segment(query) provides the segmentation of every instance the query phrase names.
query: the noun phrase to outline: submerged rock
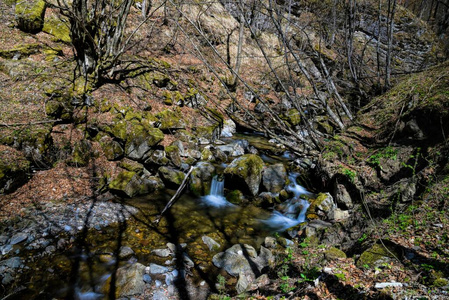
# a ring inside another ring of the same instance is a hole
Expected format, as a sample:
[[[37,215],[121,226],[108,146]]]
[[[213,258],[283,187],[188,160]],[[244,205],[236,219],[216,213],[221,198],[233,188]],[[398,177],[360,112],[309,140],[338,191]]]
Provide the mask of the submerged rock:
[[[221,247],[221,245],[211,238],[207,236],[203,236],[202,239],[202,240],[208,247],[210,251],[217,250]]]
[[[234,188],[241,188],[243,192],[248,192],[254,196],[258,193],[262,177],[262,171],[264,167],[263,160],[259,156],[252,154],[247,154],[235,159],[234,159],[224,171],[225,177],[225,184]]]
[[[139,263],[134,264],[129,266],[122,267],[117,270],[116,294],[117,298],[123,297],[127,297],[135,295],[139,295],[144,292],[145,284],[143,278],[145,271],[145,266]]]

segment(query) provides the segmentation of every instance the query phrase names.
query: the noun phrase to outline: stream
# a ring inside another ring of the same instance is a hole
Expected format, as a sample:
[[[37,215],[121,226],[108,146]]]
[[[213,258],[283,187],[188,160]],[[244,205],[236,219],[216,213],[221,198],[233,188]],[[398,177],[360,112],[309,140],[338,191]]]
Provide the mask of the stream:
[[[284,188],[293,196],[280,206],[283,211],[261,209],[250,204],[243,207],[228,202],[224,195],[224,182],[220,175],[214,177],[209,195],[196,198],[185,192],[165,214],[158,225],[154,221],[175,192],[174,190],[163,190],[151,195],[126,200],[126,204],[135,208],[137,212],[123,222],[115,223],[104,227],[84,228],[75,236],[66,235],[58,238],[70,241],[68,249],[57,251],[50,255],[37,257],[33,251],[23,252],[28,254],[26,266],[21,276],[25,289],[14,297],[6,299],[23,299],[28,298],[45,299],[49,298],[98,299],[111,298],[110,283],[118,269],[136,264],[146,265],[144,280],[153,292],[157,290],[166,291],[180,274],[189,274],[192,279],[189,284],[209,290],[213,286],[220,271],[211,262],[214,255],[236,244],[248,244],[259,250],[266,237],[275,232],[281,232],[306,221],[305,215],[309,204],[303,197],[313,195],[298,183],[298,173],[289,173],[288,185]],[[151,267],[162,267],[161,273],[151,271]],[[266,157],[265,162],[274,158]],[[113,287],[118,290],[123,287]],[[117,210],[117,214],[124,213]],[[184,264],[179,262],[184,259]]]

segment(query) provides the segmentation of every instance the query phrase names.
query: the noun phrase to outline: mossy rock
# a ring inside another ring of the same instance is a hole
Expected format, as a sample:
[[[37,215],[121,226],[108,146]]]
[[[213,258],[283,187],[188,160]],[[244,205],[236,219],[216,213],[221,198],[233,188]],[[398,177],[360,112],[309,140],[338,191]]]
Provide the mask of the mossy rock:
[[[168,167],[163,166],[158,169],[158,173],[160,177],[164,183],[168,188],[177,189],[181,184],[185,177],[185,174],[181,171]]]
[[[164,104],[169,106],[173,105],[173,97],[171,92],[166,90],[163,93],[163,98],[164,98],[163,102]]]
[[[37,33],[41,31],[44,25],[44,19],[46,7],[46,2],[43,0],[28,0],[26,1],[17,1],[15,9],[15,13],[17,24],[19,29],[25,32],[33,33]]]
[[[72,156],[68,164],[79,167],[86,166],[88,163],[92,155],[91,146],[90,142],[86,141],[87,140],[83,140],[78,143],[76,143],[74,147],[72,152]]]
[[[39,52],[42,46],[36,43],[32,43],[32,44],[19,45],[14,47],[14,48],[6,50],[0,50],[0,57],[7,59],[20,58],[27,57],[31,55]]]
[[[118,142],[113,140],[112,138],[108,136],[103,136],[99,141],[101,147],[104,153],[106,158],[111,161],[116,160],[117,160],[123,157],[124,153],[124,151],[122,147]]]
[[[43,26],[42,31],[53,36],[55,41],[60,41],[66,43],[71,43],[70,32],[70,24],[67,20],[67,22],[63,22],[60,18],[51,17],[46,19]]]
[[[293,126],[300,124],[301,120],[301,116],[299,112],[295,109],[289,109],[285,114],[281,115],[281,119],[285,120]]]
[[[147,191],[145,186],[140,178],[137,173],[130,171],[121,171],[109,184],[109,189],[114,193],[118,195],[128,197],[132,197],[143,194]]]
[[[202,152],[201,153],[201,160],[204,161],[212,161],[214,160],[214,156],[211,150],[209,149],[211,148],[204,148]]]
[[[72,121],[73,117],[74,108],[71,102],[73,95],[70,93],[61,93],[63,94],[47,92],[47,94],[52,94],[53,99],[46,102],[45,106],[46,114],[56,119],[60,119],[64,121],[64,122],[68,122]]]
[[[30,163],[21,152],[13,148],[5,146],[0,145],[0,194],[12,192],[22,185],[28,180],[30,172]]]
[[[182,118],[182,114],[179,108],[177,108],[173,110],[167,110],[169,109],[159,112],[161,113],[156,114],[156,119],[157,117],[160,122],[159,130],[160,129],[166,131],[171,130],[184,129],[186,125],[185,124],[184,120]]]
[[[394,255],[398,258],[398,254],[394,252],[396,251],[390,248],[386,249],[383,245],[379,244],[375,244],[370,248],[362,253],[356,264],[360,268],[368,266],[371,268],[378,267],[389,262],[394,259]]]
[[[125,151],[126,156],[134,160],[145,160],[149,151],[156,145],[164,139],[164,135],[162,131],[157,128],[153,128],[145,129],[145,127],[139,124],[131,127],[131,130],[126,138]]]
[[[211,163],[205,162],[200,162],[192,171],[190,175],[190,180],[189,184],[190,190],[195,196],[202,196],[206,195],[210,193],[211,184],[215,171],[215,167]]]
[[[328,193],[319,193],[315,199],[309,199],[310,205],[307,211],[306,215],[308,219],[314,219],[318,217],[318,216],[322,216],[326,218],[337,208],[332,196]]]
[[[227,186],[235,188],[237,187],[243,191],[244,193],[248,192],[253,196],[257,195],[261,181],[262,177],[262,172],[264,167],[264,163],[262,159],[257,155],[253,154],[247,154],[233,160],[227,167],[224,171],[225,177],[226,178],[225,182]]]
[[[182,163],[179,146],[173,144],[169,146],[167,146],[165,147],[165,151],[168,158],[169,158],[173,165],[179,168],[180,168]]]
[[[228,201],[233,204],[240,205],[245,199],[244,195],[243,194],[240,190],[234,190],[227,193],[226,196],[227,201]]]
[[[346,254],[341,250],[337,248],[333,247],[332,247],[325,251],[325,258],[329,260],[343,259],[347,258]]]
[[[134,172],[139,175],[140,175],[143,173],[144,167],[143,165],[134,161],[127,159],[123,159],[119,164],[120,167],[124,169],[129,171]]]
[[[48,162],[50,158],[48,157],[49,151],[53,145],[53,140],[51,136],[52,126],[50,125],[38,125],[15,131],[14,132],[15,141],[14,142],[14,147],[23,150],[27,158],[37,163]]]

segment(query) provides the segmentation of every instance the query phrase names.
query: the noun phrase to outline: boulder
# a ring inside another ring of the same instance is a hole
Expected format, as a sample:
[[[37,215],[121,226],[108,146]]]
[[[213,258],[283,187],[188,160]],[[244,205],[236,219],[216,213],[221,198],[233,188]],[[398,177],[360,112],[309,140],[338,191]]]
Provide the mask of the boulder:
[[[254,196],[258,193],[262,177],[262,171],[264,167],[263,160],[259,156],[252,154],[247,154],[233,160],[224,171],[225,177],[225,184],[230,187],[242,189],[242,192],[248,192]]]
[[[135,295],[140,295],[144,293],[145,283],[143,278],[145,271],[145,266],[139,263],[136,263],[131,265],[119,268],[117,271],[116,294],[117,298],[129,297]]]
[[[357,267],[361,268],[365,266],[372,268],[378,267],[390,262],[396,258],[393,256],[399,257],[395,250],[391,248],[386,249],[383,245],[379,244],[375,244],[370,248],[362,253],[356,264]]]
[[[210,251],[215,251],[219,249],[220,249],[221,245],[210,237],[208,236],[202,236],[202,239],[203,243],[207,245]]]
[[[164,183],[168,188],[177,189],[181,184],[185,177],[185,174],[181,171],[168,167],[163,166],[158,169],[158,173],[160,177]]]
[[[146,154],[151,150],[153,146],[157,145],[164,137],[162,131],[156,128],[145,128],[142,126],[135,126],[127,138],[125,146],[125,152],[127,157],[131,159],[138,160],[143,160],[146,158]]]
[[[140,177],[136,172],[128,171],[121,171],[109,184],[109,189],[114,193],[120,196],[133,197],[139,195],[143,195],[148,193],[155,190],[155,188],[152,182],[146,179]]]
[[[263,185],[268,192],[274,193],[278,193],[282,190],[285,185],[287,178],[287,172],[285,166],[282,164],[275,164],[269,166],[264,169],[263,174],[263,182],[262,180]]]
[[[313,219],[320,218],[326,220],[333,218],[333,214],[337,207],[334,201],[332,196],[328,193],[319,193],[318,196],[310,201],[310,205],[307,211],[307,219]]]
[[[194,195],[199,196],[203,196],[208,194],[210,190],[212,178],[214,177],[215,167],[211,163],[207,162],[199,162],[192,171],[190,175],[190,190]]]
[[[182,164],[181,155],[181,150],[177,144],[173,144],[173,142],[170,146],[166,146],[165,149],[166,154],[168,158],[169,158],[171,162],[175,167],[180,168]]]
[[[272,265],[274,261],[274,258],[270,250],[261,246],[260,254],[258,257],[256,250],[252,246],[245,244],[237,244],[229,248],[224,252],[220,252],[213,257],[212,261],[215,266],[223,269],[232,276],[245,275],[250,275],[254,278],[260,275],[261,270],[265,267]]]
[[[223,126],[221,133],[221,136],[224,137],[232,137],[236,132],[236,124],[230,119],[224,121]]]
[[[103,136],[99,141],[101,147],[104,153],[106,158],[111,161],[119,159],[124,156],[124,151],[122,147],[119,143],[108,136]]]
[[[17,1],[15,8],[15,14],[17,25],[19,29],[25,32],[33,33],[37,33],[41,31],[44,25],[44,19],[46,7],[46,2],[43,0],[30,0],[28,1]]]
[[[166,156],[166,154],[164,150],[156,149],[148,152],[146,156],[145,165],[149,165],[150,167],[154,167],[154,166],[158,167],[167,165],[169,163],[169,159]]]
[[[166,110],[159,112],[161,113],[156,114],[156,118],[158,118],[160,123],[159,129],[163,131],[182,129],[184,129],[186,125],[182,117],[181,111],[178,109],[174,109],[176,110]]]

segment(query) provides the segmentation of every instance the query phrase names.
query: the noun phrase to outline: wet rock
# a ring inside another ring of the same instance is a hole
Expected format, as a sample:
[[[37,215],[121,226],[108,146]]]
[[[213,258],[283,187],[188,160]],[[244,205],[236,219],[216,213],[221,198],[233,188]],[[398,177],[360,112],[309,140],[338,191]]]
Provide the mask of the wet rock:
[[[143,280],[144,270],[145,272],[145,266],[139,263],[134,264],[129,266],[122,267],[117,270],[117,280],[116,285],[117,287],[116,294],[118,298],[123,297],[127,297],[135,295],[140,295],[144,292],[145,284]]]
[[[285,166],[282,164],[275,164],[269,166],[264,169],[263,174],[263,182],[262,180],[263,185],[268,192],[274,193],[278,193],[282,190],[285,185],[287,178],[287,172]]]
[[[131,258],[135,253],[129,246],[122,246],[119,251],[119,259],[124,260]]]
[[[172,253],[173,252],[169,250],[171,249],[154,249],[156,250],[152,250],[151,252],[156,255],[160,257],[167,257],[171,255]]]
[[[215,255],[212,260],[213,263],[216,267],[225,269],[231,276],[237,276],[243,274],[253,276],[254,278],[260,275],[260,271],[265,267],[271,264],[273,259],[271,251],[261,246],[261,252],[258,257],[256,251],[251,245],[245,245],[237,244],[223,252],[221,252]]]
[[[169,269],[167,267],[152,263],[151,262],[149,266],[150,268],[149,273],[152,274],[163,274],[169,272]]]
[[[276,238],[272,237],[265,237],[265,239],[264,243],[265,247],[270,248],[276,248],[277,244]]]
[[[168,188],[177,189],[181,184],[185,177],[185,174],[181,171],[176,170],[172,168],[163,166],[158,169],[158,174],[159,172],[160,177],[164,183]]]
[[[24,233],[18,233],[11,237],[10,242],[11,245],[15,245],[20,243],[28,239],[28,234]]]
[[[235,190],[236,186],[244,192],[248,192],[254,196],[258,193],[262,177],[262,172],[264,165],[263,160],[259,156],[252,154],[247,154],[233,160],[224,171],[225,177],[225,184],[228,186],[232,186]]]
[[[0,267],[3,267],[11,269],[17,269],[23,266],[23,263],[21,258],[19,257],[14,257],[1,261],[0,262]]]
[[[211,238],[207,236],[203,236],[202,239],[202,240],[208,247],[210,251],[216,251],[220,249],[221,245]]]
[[[199,162],[192,171],[190,175],[190,182],[189,186],[190,190],[194,195],[198,196],[202,196],[206,195],[210,192],[211,182],[215,171],[215,167],[211,163],[205,162]]]
[[[148,274],[144,274],[143,277],[143,281],[146,283],[151,283],[152,281],[152,279],[150,275]]]

